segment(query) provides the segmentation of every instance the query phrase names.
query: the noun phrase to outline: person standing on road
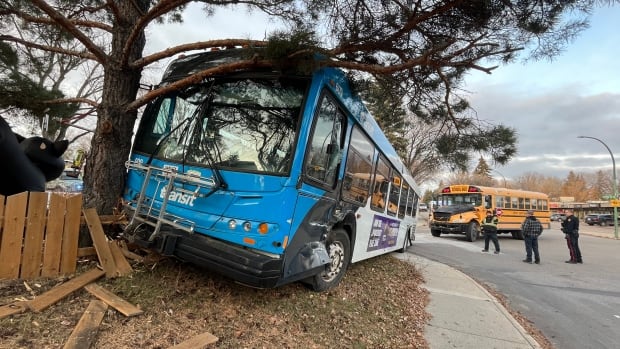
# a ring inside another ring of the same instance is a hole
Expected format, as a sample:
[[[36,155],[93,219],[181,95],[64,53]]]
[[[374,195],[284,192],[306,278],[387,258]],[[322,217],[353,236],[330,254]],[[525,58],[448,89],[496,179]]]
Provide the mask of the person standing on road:
[[[489,240],[492,240],[495,247],[495,251],[494,254],[500,254],[500,248],[497,236],[497,231],[498,217],[491,212],[493,211],[487,211],[486,216],[482,223],[482,230],[485,236],[485,248],[481,252],[488,252],[489,246]]]
[[[566,261],[566,263],[574,264],[583,262],[578,242],[579,236],[579,222],[577,218],[573,215],[573,210],[571,209],[566,210],[567,215],[566,219],[562,223],[562,227],[561,229],[565,236],[569,250],[570,256],[570,260]]]
[[[526,259],[523,260],[523,262],[528,263],[532,263],[532,251],[534,255],[534,263],[540,264],[540,258],[538,244],[538,238],[541,234],[543,229],[541,224],[534,215],[534,210],[528,210],[526,218],[522,224],[521,229],[524,239],[526,254]]]

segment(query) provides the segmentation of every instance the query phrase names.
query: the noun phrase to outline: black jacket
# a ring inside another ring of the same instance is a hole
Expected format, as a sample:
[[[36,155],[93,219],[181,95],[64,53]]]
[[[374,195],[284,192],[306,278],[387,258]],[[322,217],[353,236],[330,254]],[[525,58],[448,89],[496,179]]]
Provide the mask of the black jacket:
[[[562,231],[566,234],[574,234],[578,233],[579,227],[579,220],[573,215],[571,215],[566,217],[566,218],[562,223]]]

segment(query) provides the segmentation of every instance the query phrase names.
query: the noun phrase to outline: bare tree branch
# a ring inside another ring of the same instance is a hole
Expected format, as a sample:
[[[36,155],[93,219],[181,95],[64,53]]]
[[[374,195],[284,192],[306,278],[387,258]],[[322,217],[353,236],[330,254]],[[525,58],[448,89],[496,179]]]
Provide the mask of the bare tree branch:
[[[90,38],[83,33],[68,19],[49,5],[43,0],[31,0],[34,4],[47,14],[57,23],[63,27],[89,50],[99,63],[104,63],[108,58],[105,52],[104,52],[90,40]]]

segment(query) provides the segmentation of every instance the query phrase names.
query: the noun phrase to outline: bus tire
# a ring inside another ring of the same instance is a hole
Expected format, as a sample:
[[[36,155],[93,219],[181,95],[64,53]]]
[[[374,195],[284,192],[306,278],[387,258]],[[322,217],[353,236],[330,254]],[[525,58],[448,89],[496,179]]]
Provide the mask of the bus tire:
[[[407,247],[412,246],[413,246],[413,241],[415,241],[415,235],[414,231],[412,227],[409,227],[406,232],[405,240],[402,248],[398,250],[397,251],[397,252],[402,253],[406,252]]]
[[[437,229],[431,229],[431,232],[432,236],[436,237],[440,237],[441,233],[441,231]]]
[[[471,221],[473,222],[470,222],[467,228],[466,236],[467,240],[471,242],[475,242],[479,236],[480,232],[479,226],[477,222],[475,221]]]
[[[513,239],[522,240],[524,239],[523,232],[520,230],[516,231],[513,231],[512,234]]]
[[[331,262],[325,266],[325,270],[309,278],[308,281],[309,285],[313,290],[318,292],[327,290],[336,286],[339,284],[345,273],[348,268],[351,258],[350,240],[345,230],[341,229],[334,229],[327,235],[326,244],[327,251],[331,259]]]

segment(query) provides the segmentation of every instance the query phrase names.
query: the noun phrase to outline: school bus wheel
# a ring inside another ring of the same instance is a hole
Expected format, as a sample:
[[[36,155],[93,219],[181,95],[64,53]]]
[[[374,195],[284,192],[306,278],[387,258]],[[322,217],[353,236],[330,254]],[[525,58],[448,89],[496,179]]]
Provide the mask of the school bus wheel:
[[[479,236],[480,232],[480,228],[478,223],[475,221],[471,221],[473,222],[470,222],[467,228],[466,237],[468,241],[472,242],[476,241]]]

